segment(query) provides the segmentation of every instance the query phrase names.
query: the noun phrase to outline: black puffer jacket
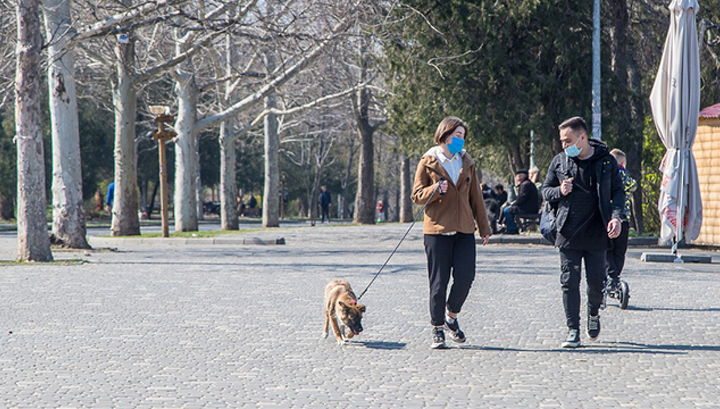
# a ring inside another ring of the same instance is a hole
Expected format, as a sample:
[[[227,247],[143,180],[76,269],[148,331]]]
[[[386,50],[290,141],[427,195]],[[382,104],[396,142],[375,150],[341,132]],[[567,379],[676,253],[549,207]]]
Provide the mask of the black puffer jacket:
[[[607,145],[598,140],[590,139],[589,143],[595,150],[591,159],[597,185],[599,202],[598,207],[605,227],[613,217],[622,220],[623,212],[624,194],[623,185],[616,160],[608,151]],[[572,193],[564,197],[560,190],[561,181],[576,176],[577,166],[574,160],[567,157],[565,153],[561,152],[553,158],[548,170],[546,178],[541,188],[542,197],[556,209],[556,223],[557,231],[561,231],[567,218],[570,207]]]

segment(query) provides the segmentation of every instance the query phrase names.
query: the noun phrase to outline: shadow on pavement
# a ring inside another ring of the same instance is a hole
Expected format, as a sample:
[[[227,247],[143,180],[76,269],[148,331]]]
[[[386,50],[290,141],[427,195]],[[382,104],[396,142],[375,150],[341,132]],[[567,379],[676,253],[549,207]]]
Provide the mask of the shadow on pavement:
[[[720,308],[716,307],[706,308],[678,308],[656,307],[646,307],[628,306],[627,309],[629,311],[638,311],[642,312],[659,311],[687,311],[708,312],[720,312]]]
[[[459,346],[453,349],[504,352],[550,352],[604,354],[634,353],[651,354],[665,354],[669,355],[686,354],[692,351],[707,351],[720,352],[720,346],[714,345],[691,345],[681,344],[677,345],[669,344],[663,344],[659,345],[617,341],[619,342],[615,342],[604,342],[585,344],[578,348],[574,349],[555,348],[545,349],[533,349],[496,347],[492,346],[469,345]]]
[[[406,343],[395,342],[377,341],[351,341],[348,345],[355,346],[361,346],[372,349],[397,350],[403,349],[406,345]]]

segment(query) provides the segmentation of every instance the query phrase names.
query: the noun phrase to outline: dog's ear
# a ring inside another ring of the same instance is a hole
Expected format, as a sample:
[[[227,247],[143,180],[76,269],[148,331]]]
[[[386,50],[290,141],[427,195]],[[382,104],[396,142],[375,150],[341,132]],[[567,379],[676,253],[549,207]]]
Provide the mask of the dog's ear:
[[[366,307],[364,305],[360,304],[358,304],[357,307],[358,308],[360,312],[365,313],[366,309]]]
[[[345,304],[342,300],[338,300],[337,302],[340,307],[342,308],[346,308],[348,307],[347,304]]]

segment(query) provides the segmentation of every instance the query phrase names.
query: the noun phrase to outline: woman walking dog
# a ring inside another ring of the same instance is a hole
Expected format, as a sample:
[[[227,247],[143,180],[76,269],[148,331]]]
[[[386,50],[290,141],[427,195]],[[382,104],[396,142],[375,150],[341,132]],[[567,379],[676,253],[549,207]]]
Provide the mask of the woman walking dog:
[[[460,329],[457,317],[466,299],[475,276],[476,251],[474,233],[476,227],[483,240],[483,245],[487,244],[491,231],[473,161],[463,148],[468,131],[467,125],[460,118],[448,117],[441,121],[434,135],[435,146],[426,152],[418,164],[412,194],[412,201],[419,205],[426,204],[424,215],[424,242],[428,266],[432,336],[431,349],[447,349],[444,330],[447,330],[455,342],[462,343],[466,341],[465,333]],[[448,296],[448,290],[451,275],[454,280]]]

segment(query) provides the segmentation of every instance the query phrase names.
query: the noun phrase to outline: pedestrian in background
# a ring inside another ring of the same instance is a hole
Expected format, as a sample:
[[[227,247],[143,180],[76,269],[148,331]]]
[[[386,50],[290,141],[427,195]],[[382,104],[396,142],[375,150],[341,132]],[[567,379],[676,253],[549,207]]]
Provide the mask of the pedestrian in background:
[[[430,294],[429,301],[432,331],[431,349],[446,349],[445,330],[449,332],[453,340],[459,343],[466,342],[466,337],[457,320],[475,277],[476,247],[474,233],[476,229],[483,239],[483,244],[487,244],[491,232],[474,162],[463,148],[468,132],[468,127],[460,118],[448,117],[441,121],[434,135],[435,146],[424,154],[418,165],[413,186],[412,199],[414,203],[426,206],[424,212],[424,243],[427,260]],[[447,289],[452,275],[453,282],[449,295]]]
[[[617,290],[620,282],[620,276],[624,267],[625,259],[625,255],[627,250],[629,235],[631,209],[632,207],[631,195],[637,188],[637,183],[633,178],[629,176],[626,170],[626,156],[624,152],[618,149],[614,149],[609,152],[617,161],[622,182],[624,195],[622,204],[623,206],[622,229],[620,235],[616,238],[612,239],[612,246],[607,252],[607,273],[610,280],[609,285],[609,289],[614,291]]]
[[[330,223],[330,217],[329,208],[331,204],[331,198],[330,193],[324,184],[321,188],[321,192],[318,200],[318,204],[321,209],[321,222],[324,223],[326,216]]]
[[[518,193],[516,199],[508,206],[503,209],[503,214],[505,227],[504,234],[519,234],[518,228],[515,219],[515,214],[537,214],[539,209],[539,196],[538,191],[534,183],[529,180],[528,175],[528,170],[524,169],[516,170],[515,177],[515,183],[518,188]]]
[[[115,183],[114,181],[109,184],[107,191],[106,198],[106,209],[108,212],[112,212],[112,210],[114,202],[114,193]]]
[[[592,341],[599,336],[601,327],[599,312],[604,296],[606,252],[608,247],[608,238],[613,239],[619,236],[621,230],[622,206],[624,195],[617,162],[609,153],[606,145],[601,141],[588,139],[586,122],[581,117],[573,117],[559,125],[560,141],[564,150],[553,158],[542,186],[542,197],[556,209],[556,221],[557,235],[555,246],[559,249],[564,308],[568,332],[562,347],[575,348],[580,345],[580,296],[581,264],[584,259],[587,288],[587,333]]]

